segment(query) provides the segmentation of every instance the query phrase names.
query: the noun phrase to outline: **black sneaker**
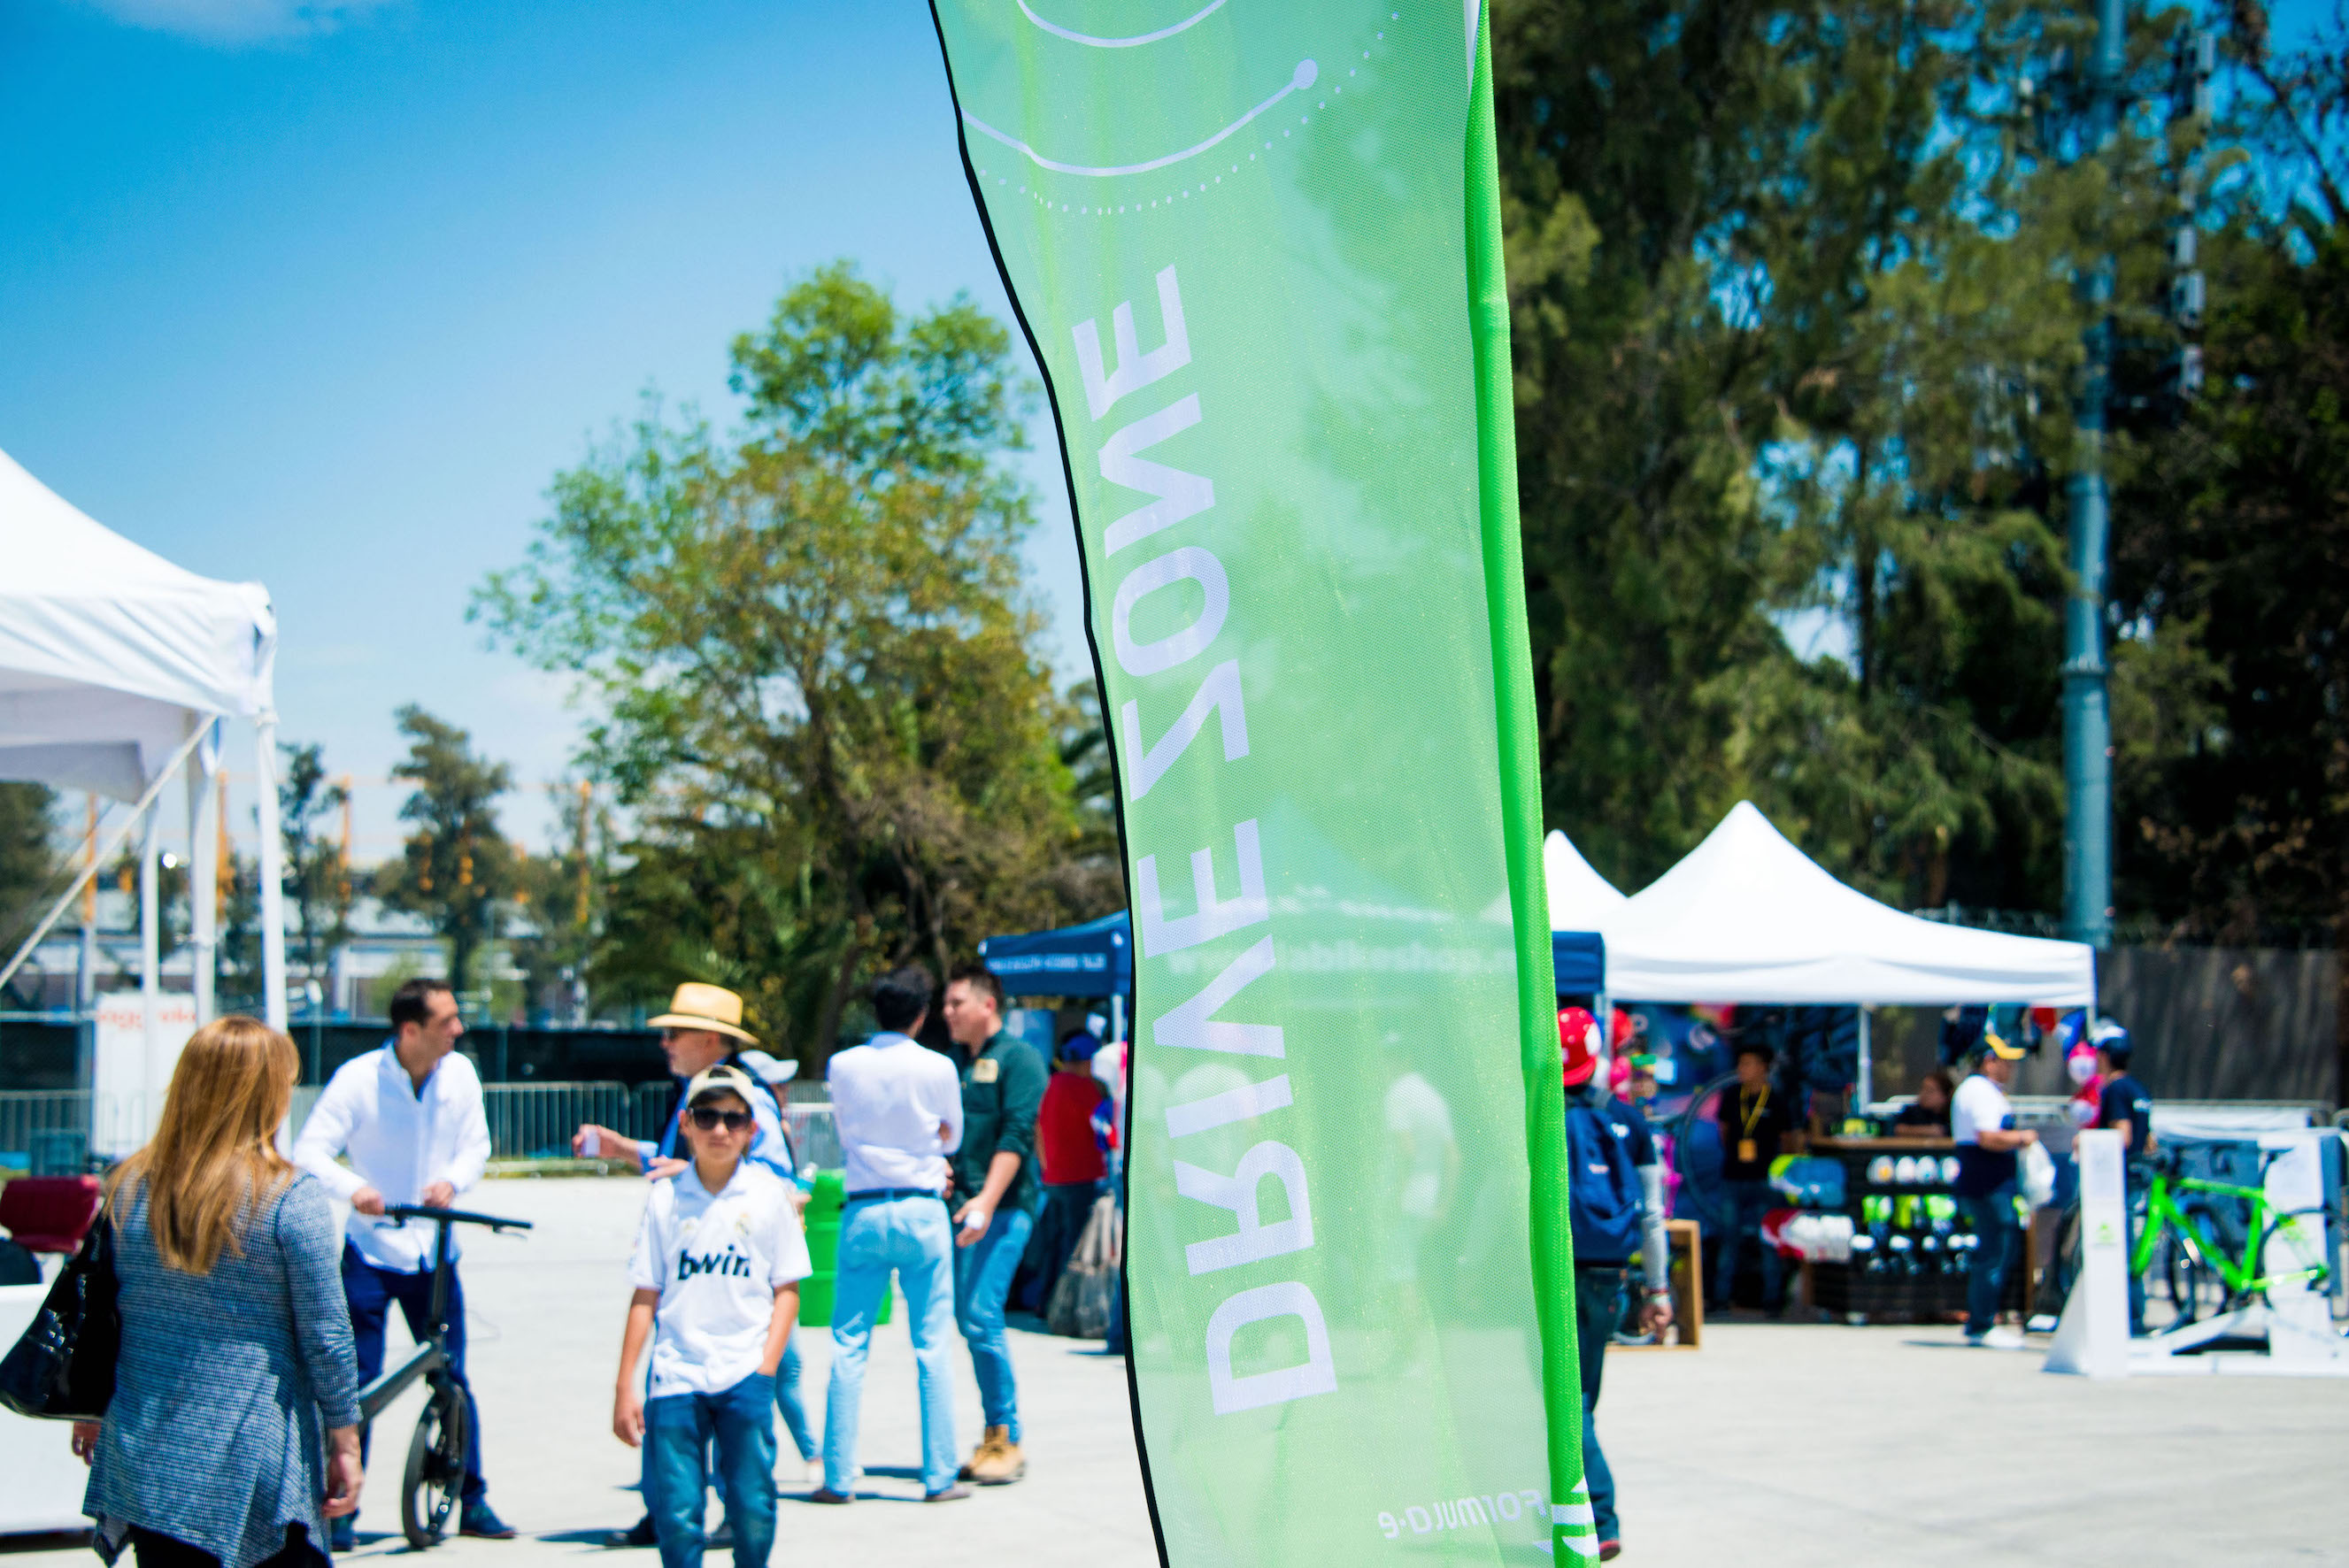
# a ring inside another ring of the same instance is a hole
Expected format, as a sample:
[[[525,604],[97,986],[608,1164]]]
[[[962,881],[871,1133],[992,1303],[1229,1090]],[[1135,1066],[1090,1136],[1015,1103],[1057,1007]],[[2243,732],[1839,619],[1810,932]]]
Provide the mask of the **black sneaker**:
[[[620,1547],[651,1548],[658,1545],[657,1529],[648,1512],[626,1532],[616,1532],[612,1538],[613,1544]]]
[[[510,1540],[515,1538],[517,1532],[497,1516],[483,1498],[463,1502],[460,1512],[460,1533],[464,1536],[494,1540]]]

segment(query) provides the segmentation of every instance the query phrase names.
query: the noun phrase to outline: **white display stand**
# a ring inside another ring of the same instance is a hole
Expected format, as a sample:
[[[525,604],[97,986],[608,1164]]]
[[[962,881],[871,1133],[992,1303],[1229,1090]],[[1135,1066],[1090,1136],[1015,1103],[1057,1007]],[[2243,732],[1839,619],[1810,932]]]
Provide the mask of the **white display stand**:
[[[0,1535],[88,1530],[92,1522],[80,1511],[88,1477],[87,1467],[71,1452],[70,1424],[63,1421],[33,1420],[0,1408]],[[0,1287],[0,1354],[16,1343],[45,1299],[48,1286],[45,1284]]]
[[[2264,1302],[2153,1336],[2131,1346],[2129,1370],[2134,1375],[2239,1375],[2349,1377],[2349,1344],[2333,1326],[2327,1295],[2296,1283],[2271,1287]],[[2320,1141],[2329,1133],[2305,1130],[2261,1135],[2261,1148],[2283,1152],[2270,1167],[2263,1186],[2271,1208],[2282,1214],[2318,1209],[2323,1201]],[[2270,1272],[2292,1272],[2299,1255],[2284,1243],[2273,1243],[2265,1265]],[[2215,1351],[2184,1354],[2222,1340],[2265,1340],[2266,1351]],[[2323,1245],[2322,1216],[2313,1222]]]
[[[2072,1151],[2079,1171],[2082,1236],[2082,1267],[2065,1301],[2043,1370],[2100,1378],[2126,1377],[2131,1369],[2127,1290],[2128,1270],[2125,1157],[2118,1130],[2084,1130],[2076,1134]]]
[[[90,1149],[93,1153],[120,1158],[146,1144],[160,1118],[164,1092],[182,1049],[197,1026],[195,997],[184,993],[164,993],[156,997],[158,1020],[152,1032],[147,1026],[145,998],[138,991],[104,994],[97,999]]]

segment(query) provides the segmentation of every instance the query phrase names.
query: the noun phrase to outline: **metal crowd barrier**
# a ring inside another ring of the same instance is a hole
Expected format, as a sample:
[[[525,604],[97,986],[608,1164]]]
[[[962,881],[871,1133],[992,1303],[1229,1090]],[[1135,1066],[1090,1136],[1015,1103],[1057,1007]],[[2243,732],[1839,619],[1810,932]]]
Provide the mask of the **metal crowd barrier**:
[[[495,1159],[567,1158],[573,1135],[583,1123],[600,1124],[636,1140],[653,1140],[661,1136],[674,1090],[666,1081],[634,1086],[613,1081],[484,1085],[484,1107]],[[96,1096],[86,1090],[0,1090],[0,1168],[51,1175],[82,1171],[91,1153],[118,1158],[141,1144],[152,1128],[145,1096]],[[796,1100],[784,1106],[784,1126],[800,1164],[835,1169],[841,1162],[841,1150],[829,1103]],[[289,1130],[297,1133],[319,1091],[308,1086],[296,1089]]]

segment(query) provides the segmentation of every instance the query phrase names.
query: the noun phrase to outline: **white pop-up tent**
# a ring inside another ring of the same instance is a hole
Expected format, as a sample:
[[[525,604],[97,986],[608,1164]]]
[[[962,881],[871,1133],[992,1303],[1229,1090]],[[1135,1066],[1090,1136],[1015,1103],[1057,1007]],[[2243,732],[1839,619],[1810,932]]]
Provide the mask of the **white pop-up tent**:
[[[218,766],[219,721],[233,717],[256,724],[265,1013],[282,1029],[286,1013],[273,696],[275,622],[263,585],[216,582],[188,572],[90,520],[0,451],[0,778],[89,791],[133,805],[121,825],[0,971],[3,985],[65,912],[104,859],[135,828],[141,830],[142,991],[146,994],[150,1062],[159,1061],[158,803],[172,777],[185,776],[189,803],[192,879],[191,934],[199,1020],[212,1016],[215,919],[217,799],[210,783]]]
[[[1552,932],[1604,932],[1628,902],[1627,896],[1598,872],[1562,831],[1551,830],[1544,843],[1544,859],[1550,924]]]
[[[1784,837],[1751,802],[1740,802],[1700,845],[1658,881],[1627,901],[1604,924],[1609,993],[1640,1001],[1822,1005],[1929,1005],[2012,1003],[2093,1006],[2095,954],[2089,944],[1992,933],[1929,922],[1890,908],[1838,882]],[[1862,1088],[1868,1088],[1863,1012]]]

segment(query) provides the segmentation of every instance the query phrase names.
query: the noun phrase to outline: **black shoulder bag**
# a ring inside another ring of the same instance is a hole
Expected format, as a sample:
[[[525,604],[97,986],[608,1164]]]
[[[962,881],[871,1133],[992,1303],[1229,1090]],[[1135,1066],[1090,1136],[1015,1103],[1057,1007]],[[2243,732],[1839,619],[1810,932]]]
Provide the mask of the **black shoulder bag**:
[[[0,1364],[0,1406],[28,1418],[95,1421],[103,1415],[113,1395],[121,1334],[110,1215],[100,1212],[73,1257],[67,1261],[29,1326]]]

